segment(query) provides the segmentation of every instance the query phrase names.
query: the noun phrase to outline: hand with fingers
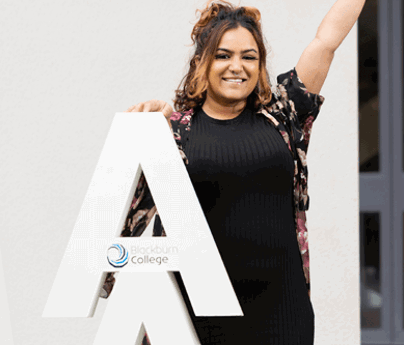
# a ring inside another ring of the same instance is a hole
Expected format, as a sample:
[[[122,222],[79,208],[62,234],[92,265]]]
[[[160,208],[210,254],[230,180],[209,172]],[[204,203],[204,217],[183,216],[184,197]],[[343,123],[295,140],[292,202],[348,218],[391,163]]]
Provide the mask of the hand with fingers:
[[[160,100],[150,100],[150,101],[139,103],[130,107],[130,108],[125,111],[128,112],[162,112],[164,115],[170,127],[171,128],[172,128],[170,118],[173,111],[173,109],[169,104],[164,101]]]

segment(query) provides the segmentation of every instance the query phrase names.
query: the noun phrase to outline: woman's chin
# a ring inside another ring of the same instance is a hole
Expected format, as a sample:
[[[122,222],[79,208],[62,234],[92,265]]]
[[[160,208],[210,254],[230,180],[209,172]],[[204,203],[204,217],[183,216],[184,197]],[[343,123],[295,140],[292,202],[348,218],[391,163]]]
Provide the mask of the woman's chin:
[[[222,102],[227,103],[232,103],[236,104],[238,103],[245,102],[247,99],[248,95],[237,93],[228,93],[226,94],[221,96],[220,99]]]

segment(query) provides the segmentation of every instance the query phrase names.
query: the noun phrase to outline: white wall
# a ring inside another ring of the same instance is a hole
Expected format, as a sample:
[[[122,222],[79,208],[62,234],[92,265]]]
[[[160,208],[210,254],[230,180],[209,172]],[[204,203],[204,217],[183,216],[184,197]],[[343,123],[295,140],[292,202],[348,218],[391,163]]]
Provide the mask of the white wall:
[[[126,1],[21,1],[3,0],[0,4],[1,61],[0,66],[0,182],[0,199],[1,219],[0,242],[13,334],[15,345],[64,344],[88,345],[92,343],[107,302],[100,301],[95,317],[91,319],[42,319],[41,314],[115,112],[123,111],[133,104],[154,98],[170,101],[184,73],[190,50],[190,34],[196,11],[205,1],[176,0]],[[309,187],[311,202],[308,218],[312,280],[312,298],[316,319],[316,345],[359,344],[358,184],[356,26],[337,52],[322,93],[326,100],[314,127],[308,156],[310,172]],[[301,53],[314,36],[320,22],[335,1],[331,0],[283,0],[249,0],[241,3],[259,8],[262,14],[264,31],[272,50],[270,61],[273,77],[294,67]]]

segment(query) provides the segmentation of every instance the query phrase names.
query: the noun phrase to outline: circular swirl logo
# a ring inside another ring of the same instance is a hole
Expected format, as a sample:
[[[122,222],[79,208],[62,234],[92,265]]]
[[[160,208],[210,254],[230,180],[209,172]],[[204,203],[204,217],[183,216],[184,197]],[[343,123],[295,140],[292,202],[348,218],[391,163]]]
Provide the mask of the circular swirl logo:
[[[109,247],[108,252],[107,258],[109,263],[114,267],[122,267],[126,265],[128,263],[129,259],[129,255],[126,249],[123,245],[119,244],[114,244]]]

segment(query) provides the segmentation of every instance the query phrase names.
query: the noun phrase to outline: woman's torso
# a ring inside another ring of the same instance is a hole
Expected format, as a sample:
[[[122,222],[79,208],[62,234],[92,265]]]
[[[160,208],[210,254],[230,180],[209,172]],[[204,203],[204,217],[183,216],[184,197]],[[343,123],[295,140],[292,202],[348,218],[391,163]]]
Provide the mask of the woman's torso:
[[[250,341],[254,337],[259,341],[268,337],[268,332],[272,334],[274,344],[286,344],[286,341],[296,341],[283,334],[284,328],[278,324],[288,325],[289,329],[303,330],[310,328],[314,316],[304,279],[301,259],[296,238],[293,215],[293,180],[294,164],[291,154],[278,130],[261,114],[257,114],[248,109],[232,120],[219,120],[210,117],[199,108],[192,117],[192,130],[184,150],[189,162],[187,169],[223,261],[243,310],[244,317],[224,317],[214,318],[196,317],[191,313],[194,325],[201,339],[202,344],[231,342],[245,337]],[[184,295],[186,293],[179,274],[175,275]],[[186,305],[190,308],[189,299]]]

